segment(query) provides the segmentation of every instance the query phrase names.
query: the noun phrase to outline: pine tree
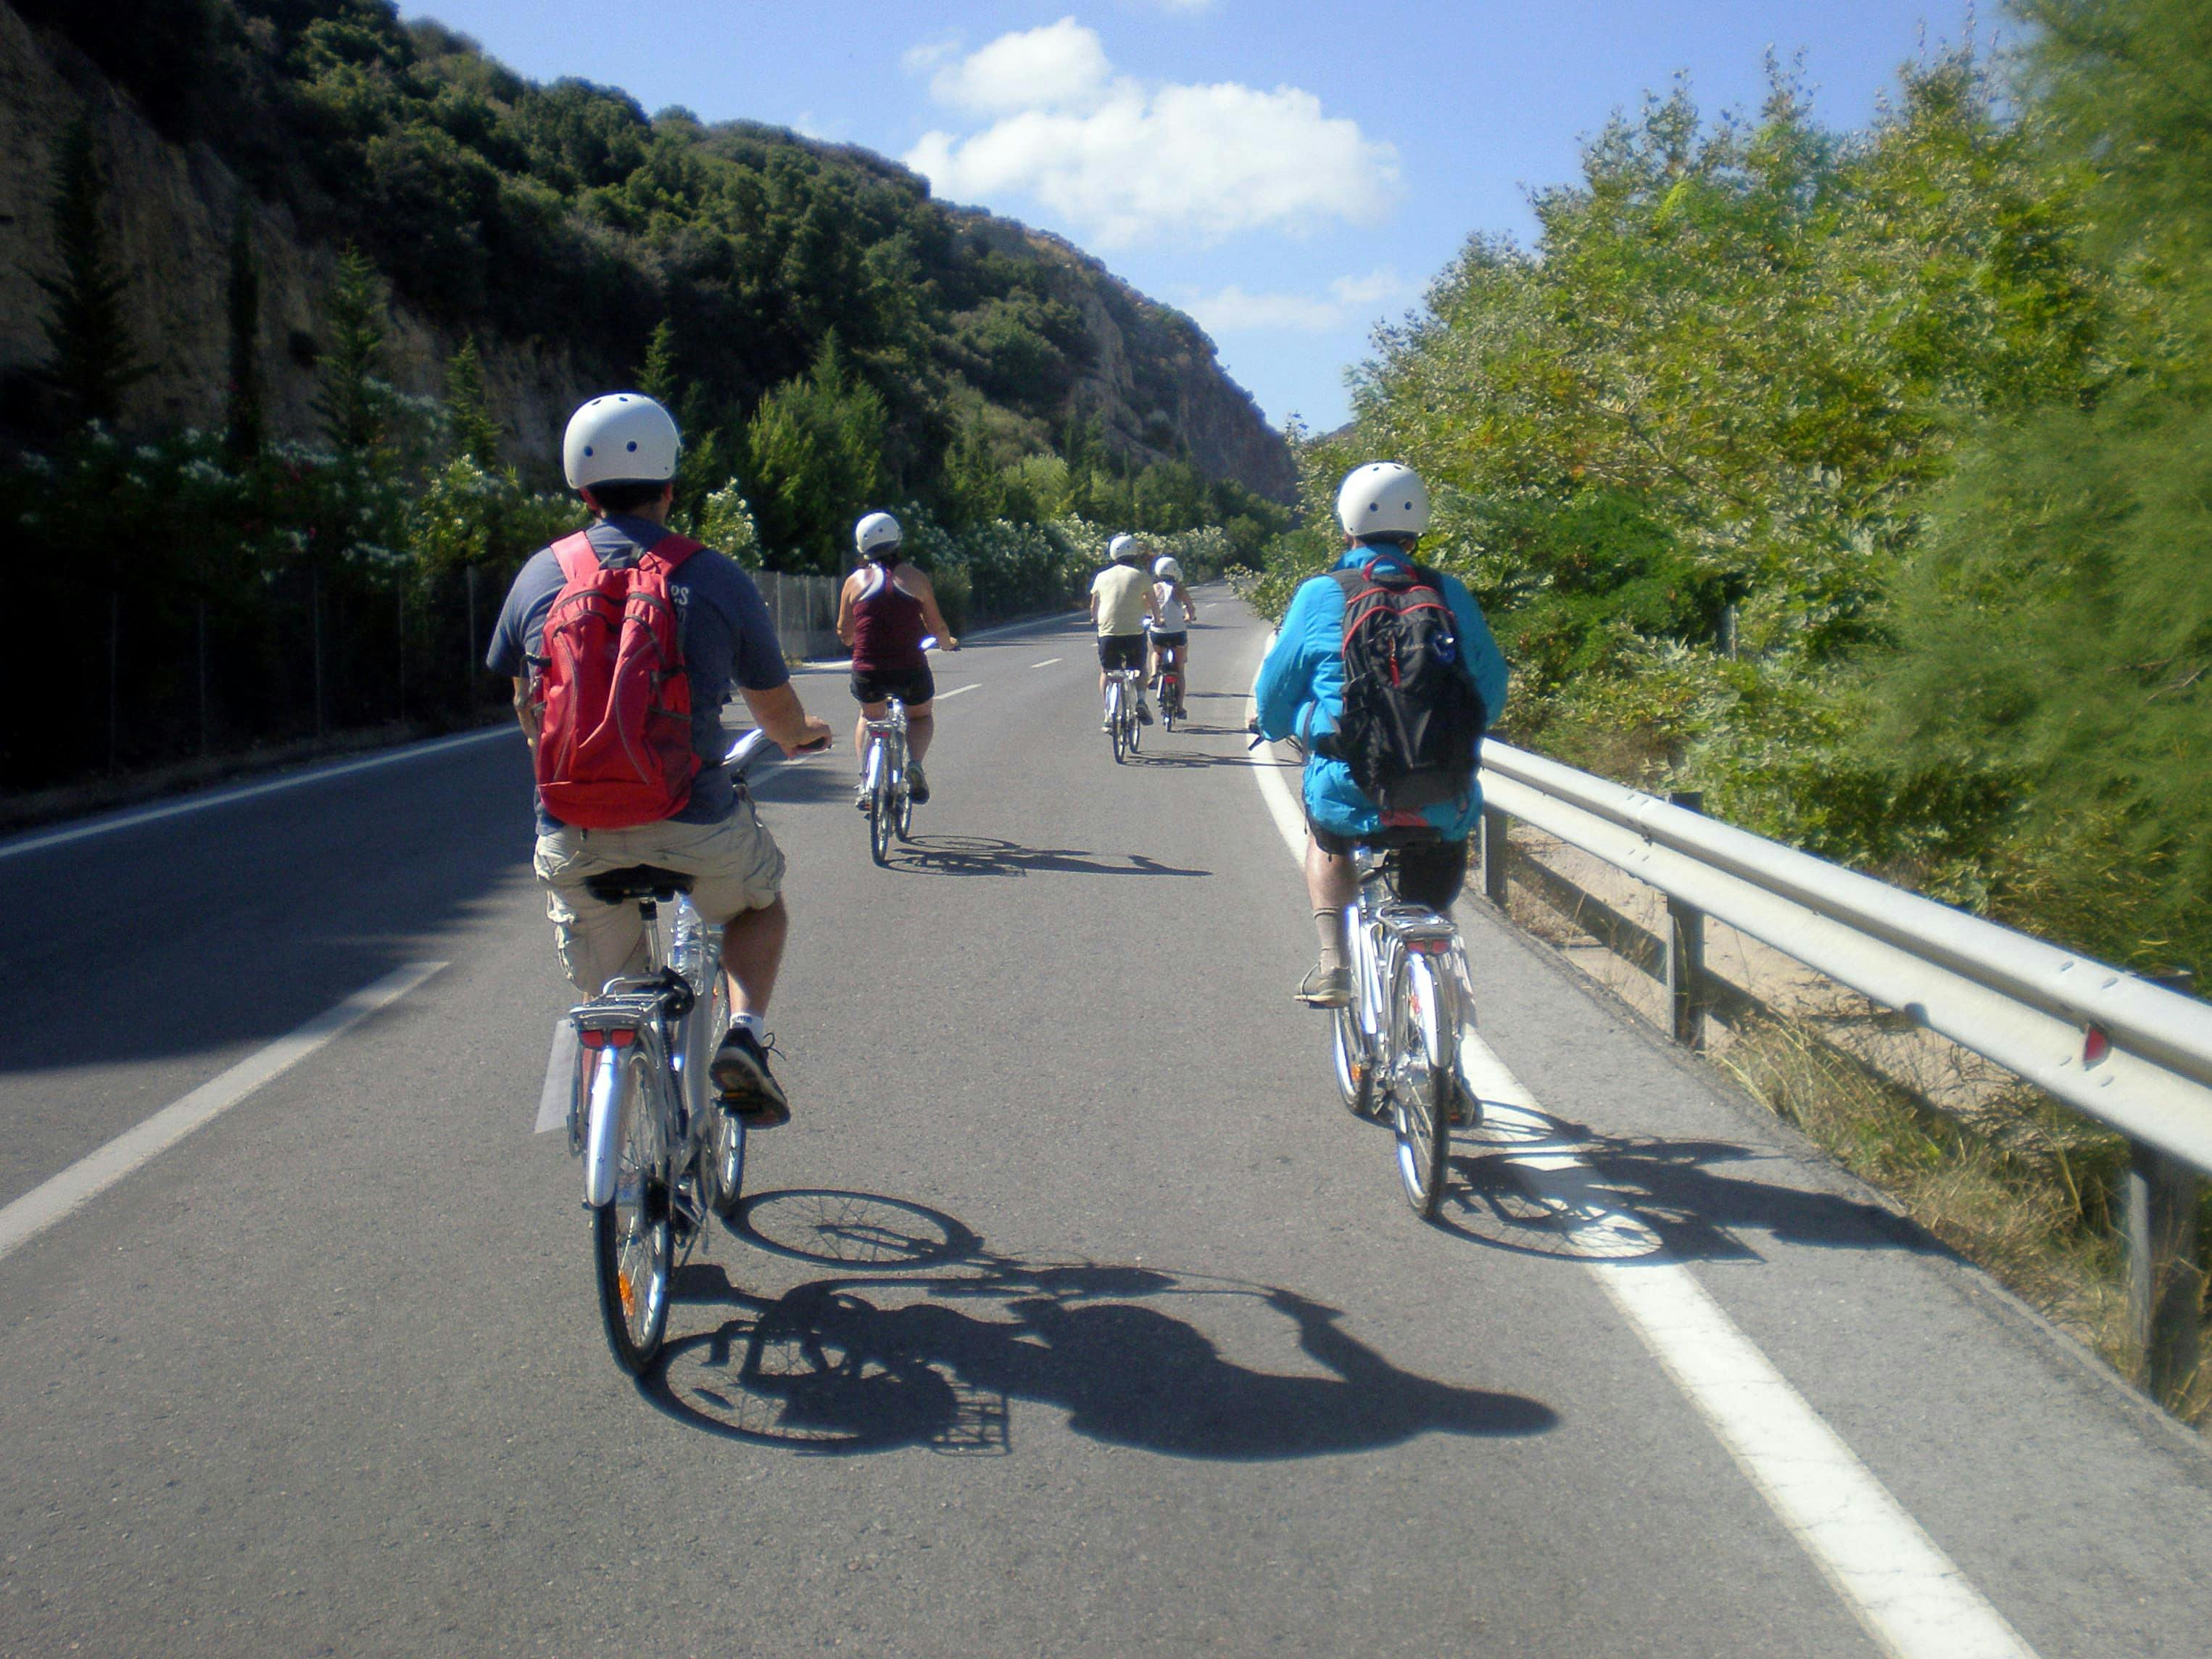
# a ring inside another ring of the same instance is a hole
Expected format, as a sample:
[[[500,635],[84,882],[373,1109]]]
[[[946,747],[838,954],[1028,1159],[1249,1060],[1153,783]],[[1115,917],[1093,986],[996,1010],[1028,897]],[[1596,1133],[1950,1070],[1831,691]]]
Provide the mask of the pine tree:
[[[382,283],[371,262],[350,245],[342,252],[326,313],[330,339],[323,356],[316,407],[331,442],[344,454],[363,455],[382,449],[388,435],[392,388],[380,377],[386,328],[386,303]]]
[[[491,412],[481,356],[471,333],[449,359],[447,368],[445,414],[455,454],[467,457],[487,471],[497,467],[500,459],[500,428]]]
[[[264,416],[258,348],[261,281],[258,260],[252,240],[250,206],[242,199],[234,214],[227,292],[228,330],[228,380],[226,419],[226,443],[234,458],[248,460],[259,453],[264,434]]]
[[[51,211],[62,268],[60,276],[37,279],[54,305],[43,326],[53,354],[45,374],[71,426],[114,422],[121,412],[124,392],[149,371],[137,359],[122,307],[129,277],[114,264],[100,215],[106,188],[88,118],[80,118],[65,132],[57,157]]]

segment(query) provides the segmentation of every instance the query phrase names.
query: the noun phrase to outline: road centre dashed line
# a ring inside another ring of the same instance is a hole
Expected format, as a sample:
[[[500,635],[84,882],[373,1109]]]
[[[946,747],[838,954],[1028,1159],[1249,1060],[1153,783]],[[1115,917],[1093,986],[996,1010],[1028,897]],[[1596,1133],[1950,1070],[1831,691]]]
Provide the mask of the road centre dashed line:
[[[405,964],[248,1056],[0,1209],[0,1259],[245,1099],[359,1022],[414,990],[447,965],[441,961]]]
[[[937,693],[934,701],[942,702],[980,688],[981,683],[978,682],[961,686],[952,690]]]
[[[1058,664],[1063,659],[1059,657],[1054,657],[1030,665],[1031,669],[1039,669]]]
[[[1471,1029],[1462,1035],[1462,1074],[1484,1103],[1483,1135],[1513,1145],[1510,1163],[1528,1185],[1553,1208],[1582,1249],[1582,1263],[1881,1650],[1894,1659],[2036,1659],[2032,1649],[1727,1314],[1686,1265],[1667,1255],[1656,1231],[1605,1193],[1601,1182],[1492,1049]],[[1285,843],[1303,860],[1305,826],[1280,763],[1257,750],[1250,758],[1262,799]]]

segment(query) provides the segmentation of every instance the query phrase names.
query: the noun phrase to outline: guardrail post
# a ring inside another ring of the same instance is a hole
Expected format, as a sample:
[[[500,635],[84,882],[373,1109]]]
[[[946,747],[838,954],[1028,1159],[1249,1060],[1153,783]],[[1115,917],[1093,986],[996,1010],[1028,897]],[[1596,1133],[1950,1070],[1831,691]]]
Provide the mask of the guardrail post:
[[[1699,1052],[1705,1047],[1705,944],[1703,912],[1670,895],[1667,900],[1668,925],[1665,954],[1666,984],[1670,1007],[1671,1034],[1675,1042]],[[1702,791],[1673,791],[1668,794],[1669,804],[1702,813]]]
[[[2124,1220],[2130,1336],[2139,1359],[2138,1382],[2164,1406],[2177,1407],[2193,1380],[2201,1359],[2203,1302],[2206,1283],[2198,1235],[2200,1182],[2194,1169],[2142,1143],[2131,1143],[2130,1164],[2124,1179]],[[2182,972],[2145,976],[2167,988],[2187,994],[2194,991],[2193,975]]]
[[[1510,820],[1505,812],[1486,806],[1483,809],[1481,847],[1483,886],[1486,898],[1503,911],[1508,904],[1509,829]]]

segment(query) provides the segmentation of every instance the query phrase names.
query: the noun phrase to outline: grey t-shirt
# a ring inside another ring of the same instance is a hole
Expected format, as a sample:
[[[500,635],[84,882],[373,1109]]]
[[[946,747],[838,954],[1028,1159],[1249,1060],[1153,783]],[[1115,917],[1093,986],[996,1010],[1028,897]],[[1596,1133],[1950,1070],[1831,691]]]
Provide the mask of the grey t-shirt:
[[[720,823],[735,809],[736,795],[722,762],[727,748],[720,726],[720,710],[734,686],[752,691],[771,690],[790,680],[774,623],[755,584],[742,568],[720,553],[707,549],[693,555],[672,573],[668,586],[679,617],[679,635],[691,696],[693,745],[702,761],[687,802],[672,821],[692,823]],[[543,668],[544,622],[563,584],[558,559],[550,547],[535,554],[517,576],[495,629],[485,661],[492,672],[525,679]],[[587,538],[604,567],[632,563],[667,532],[647,520],[618,514],[591,526]],[[547,834],[562,827],[538,804],[538,829]]]

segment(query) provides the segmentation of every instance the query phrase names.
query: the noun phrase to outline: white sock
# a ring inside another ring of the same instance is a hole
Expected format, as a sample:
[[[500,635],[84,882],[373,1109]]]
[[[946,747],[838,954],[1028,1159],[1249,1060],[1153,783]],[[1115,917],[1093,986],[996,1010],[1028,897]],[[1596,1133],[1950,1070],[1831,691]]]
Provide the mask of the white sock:
[[[760,1036],[763,1030],[761,1019],[757,1014],[750,1012],[737,1012],[732,1013],[730,1024],[732,1030],[744,1029],[757,1040]]]

